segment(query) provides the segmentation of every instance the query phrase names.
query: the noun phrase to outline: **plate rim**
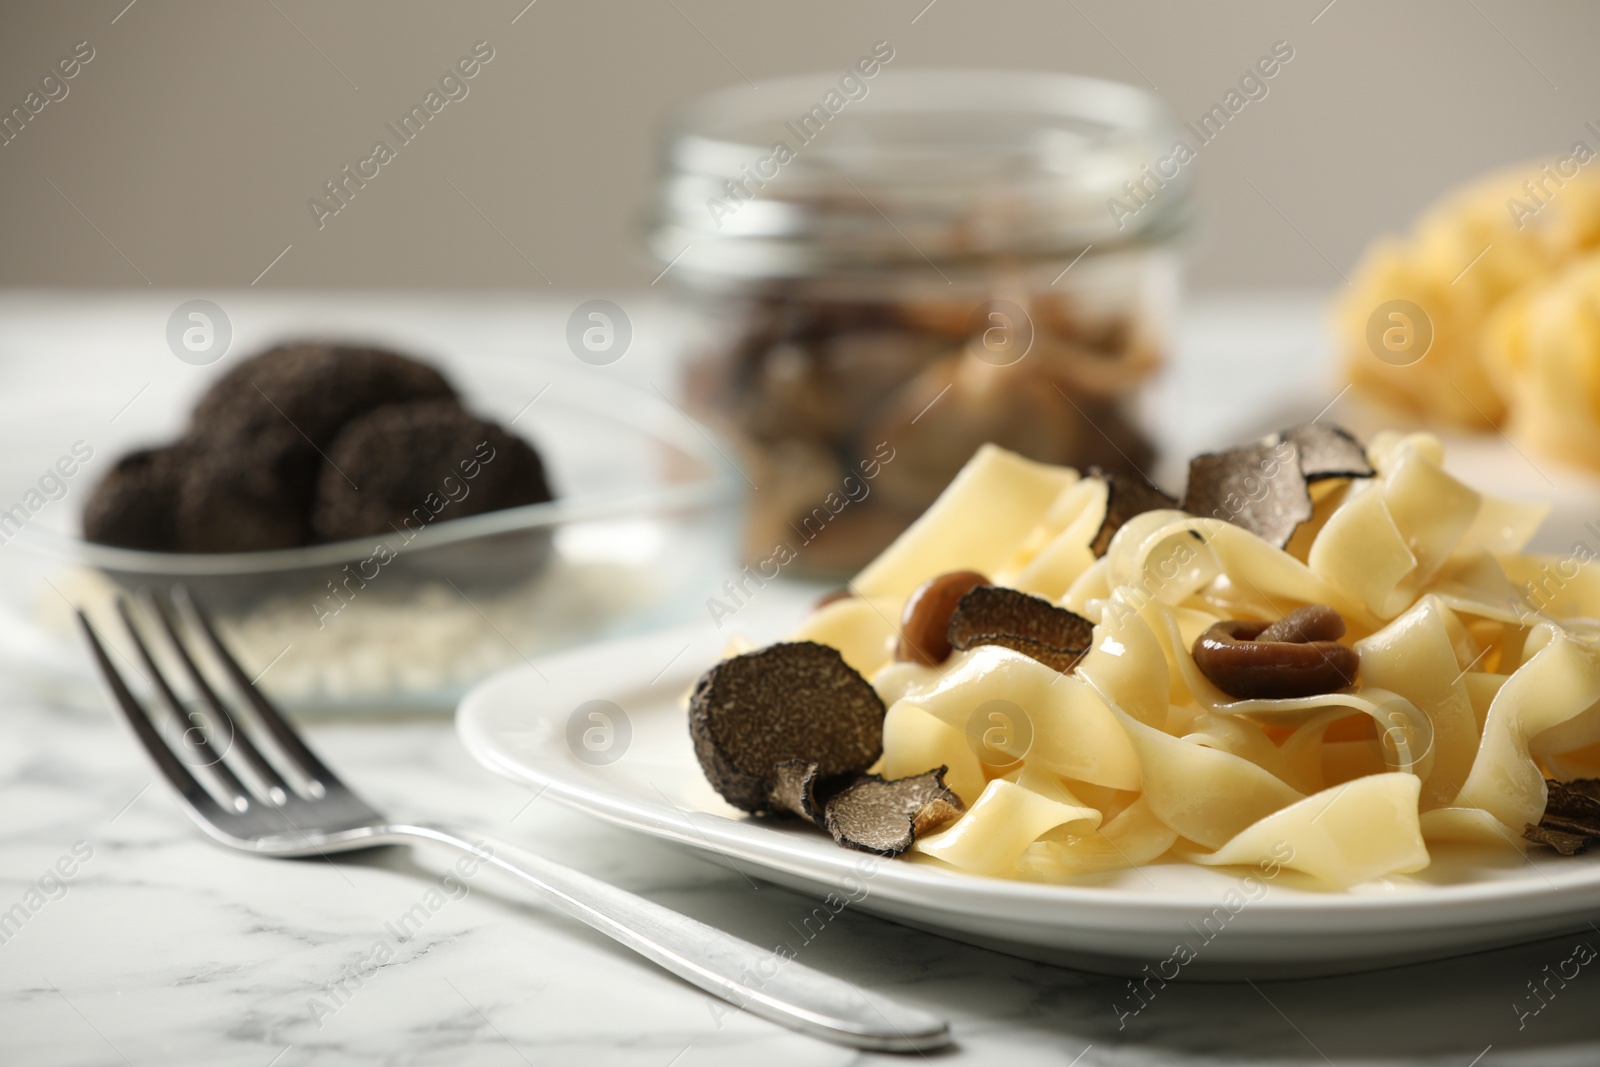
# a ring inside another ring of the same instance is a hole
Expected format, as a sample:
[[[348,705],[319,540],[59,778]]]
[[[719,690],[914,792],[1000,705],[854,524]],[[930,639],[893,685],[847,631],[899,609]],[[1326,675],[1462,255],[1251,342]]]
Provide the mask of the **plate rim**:
[[[1071,925],[1086,925],[1109,918],[1189,918],[1218,900],[1160,890],[1128,897],[1109,887],[1003,879],[942,870],[919,864],[896,864],[870,854],[841,849],[837,858],[783,847],[784,832],[716,813],[689,809],[562,776],[521,762],[503,750],[497,739],[499,702],[508,690],[521,686],[531,691],[544,672],[531,663],[504,668],[473,686],[459,703],[455,719],[457,733],[471,757],[495,773],[547,793],[567,807],[618,826],[758,865],[770,866],[815,882],[859,873],[863,862],[877,865],[872,892],[939,913],[969,914],[974,906],[1025,905],[1033,910],[1056,907]],[[1247,909],[1263,930],[1290,922],[1298,933],[1345,931],[1358,916],[1361,927],[1372,930],[1414,924],[1419,914],[1428,917],[1425,926],[1438,930],[1483,925],[1485,906],[1517,901],[1516,918],[1600,913],[1600,855],[1580,860],[1570,871],[1547,872],[1525,855],[1525,861],[1540,877],[1422,886],[1402,896],[1358,895],[1347,891],[1270,893],[1251,901]],[[652,642],[670,646],[684,635],[681,629],[636,635],[568,650],[546,659],[546,671],[555,663],[618,656]],[[626,671],[612,670],[606,686],[613,692],[626,687]],[[536,717],[546,721],[558,713],[538,707]]]

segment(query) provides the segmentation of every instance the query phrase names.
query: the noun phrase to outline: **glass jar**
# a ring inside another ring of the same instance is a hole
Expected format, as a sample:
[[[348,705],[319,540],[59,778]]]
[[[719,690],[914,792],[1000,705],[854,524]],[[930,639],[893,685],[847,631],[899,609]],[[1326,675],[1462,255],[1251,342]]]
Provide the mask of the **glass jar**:
[[[1163,359],[1179,271],[1174,242],[1190,212],[1189,176],[1176,153],[1178,137],[1159,102],[1138,88],[1045,72],[889,70],[894,52],[883,45],[841,75],[806,76],[717,92],[686,107],[671,130],[650,243],[668,278],[698,306],[684,394],[693,412],[736,442],[752,493],[745,554],[766,573],[778,565],[814,575],[850,573],[875,555],[926,508],[979,446],[990,441],[1044,462],[1130,471],[1148,469],[1153,452],[1131,409],[1140,386]]]

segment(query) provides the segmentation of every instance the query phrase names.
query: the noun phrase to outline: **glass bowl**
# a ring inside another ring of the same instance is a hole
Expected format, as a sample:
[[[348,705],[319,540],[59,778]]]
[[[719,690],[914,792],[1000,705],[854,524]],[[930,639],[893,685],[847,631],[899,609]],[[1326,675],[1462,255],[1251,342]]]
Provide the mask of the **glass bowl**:
[[[430,525],[395,535],[273,551],[229,554],[154,553],[89,543],[76,536],[83,492],[43,511],[15,539],[69,569],[52,582],[65,597],[41,597],[57,624],[70,622],[67,601],[84,608],[101,631],[127,648],[114,608],[115,594],[182,584],[215,614],[224,637],[267,694],[296,710],[416,710],[451,707],[468,686],[501,667],[589,641],[648,630],[682,620],[698,609],[704,593],[734,571],[744,483],[713,437],[657,392],[553,364],[446,365],[467,406],[534,442],[558,499]],[[94,479],[139,439],[97,452]]]

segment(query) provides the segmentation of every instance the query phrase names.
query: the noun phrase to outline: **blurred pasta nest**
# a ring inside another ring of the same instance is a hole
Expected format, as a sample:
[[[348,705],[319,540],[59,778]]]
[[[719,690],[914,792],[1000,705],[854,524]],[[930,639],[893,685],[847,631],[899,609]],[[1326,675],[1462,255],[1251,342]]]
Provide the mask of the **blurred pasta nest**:
[[[1523,287],[1501,304],[1488,323],[1483,340],[1485,371],[1508,405],[1507,432],[1544,452],[1600,469],[1600,259],[1599,255],[1580,260],[1554,279],[1538,285]]]
[[[1533,163],[1485,176],[1449,194],[1428,210],[1405,237],[1383,239],[1370,248],[1335,311],[1335,327],[1349,380],[1370,400],[1436,425],[1485,430],[1500,426],[1546,453],[1600,468],[1600,181],[1600,171],[1583,168],[1596,154],[1575,144],[1575,154],[1555,163]],[[1432,343],[1416,361],[1388,361],[1372,344],[1374,318],[1393,301],[1410,301],[1426,315]]]

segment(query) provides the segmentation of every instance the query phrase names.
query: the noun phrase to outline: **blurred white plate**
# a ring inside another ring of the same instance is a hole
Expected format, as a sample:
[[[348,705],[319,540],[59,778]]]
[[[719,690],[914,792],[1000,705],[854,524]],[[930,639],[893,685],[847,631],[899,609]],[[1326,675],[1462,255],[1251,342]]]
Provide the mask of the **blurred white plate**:
[[[1137,974],[1145,967],[1170,979],[1184,944],[1195,957],[1177,968],[1183,978],[1289,977],[1345,972],[1456,955],[1581,929],[1600,914],[1600,854],[1567,859],[1548,852],[1435,851],[1435,865],[1420,874],[1364,884],[1346,893],[1318,892],[1286,871],[1267,882],[1264,894],[1236,872],[1172,862],[1088,877],[1076,885],[1054,885],[973,877],[925,862],[885,859],[842,849],[818,831],[801,825],[746,817],[721,800],[706,782],[692,752],[681,697],[729,637],[708,627],[633,638],[559,654],[494,675],[473,689],[458,707],[457,730],[468,750],[486,766],[581,811],[701,853],[707,859],[818,897],[837,892],[868,912],[1002,951],[1103,972]],[[1257,898],[1231,913],[1223,904],[1241,893]]]

